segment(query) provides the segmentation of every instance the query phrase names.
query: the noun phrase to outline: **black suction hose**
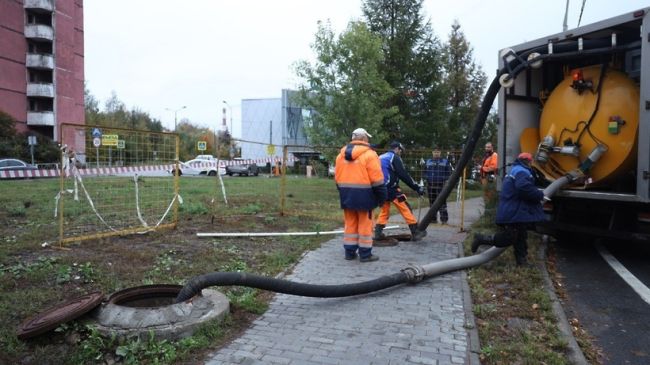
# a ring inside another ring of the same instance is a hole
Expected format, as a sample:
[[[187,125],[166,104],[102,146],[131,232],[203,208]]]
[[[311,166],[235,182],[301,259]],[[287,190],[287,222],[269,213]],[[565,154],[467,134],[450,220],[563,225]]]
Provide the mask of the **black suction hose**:
[[[457,166],[450,177],[444,185],[440,193],[430,208],[422,219],[418,224],[418,230],[424,231],[430,223],[435,217],[435,214],[440,208],[456,185],[465,167],[472,156],[477,143],[480,137],[492,104],[498,93],[501,87],[499,81],[499,77],[505,72],[501,69],[492,81],[488,89],[482,102],[480,110],[475,119],[472,131],[468,137],[467,142],[462,153]]]
[[[240,272],[217,272],[194,277],[182,288],[176,298],[176,303],[186,301],[198,294],[203,288],[211,286],[219,286],[240,285],[287,294],[311,297],[344,297],[369,293],[405,283],[419,281],[431,274],[435,275],[479,265],[492,259],[503,252],[506,248],[493,248],[483,253],[467,258],[442,261],[424,266],[409,266],[398,273],[359,283],[339,285],[319,285],[299,283]],[[468,140],[467,146],[461,157],[459,164],[463,168],[457,168],[445,185],[441,193],[425,216],[419,224],[417,228],[424,230],[431,221],[433,214],[446,199],[457,182],[462,170],[471,156],[480,135],[491,106],[500,88],[499,77],[503,72],[502,70],[492,82],[486,94],[472,132]]]
[[[300,296],[326,298],[345,297],[364,294],[381,290],[401,284],[416,283],[428,277],[441,275],[450,272],[480,265],[497,257],[504,251],[507,247],[493,247],[481,253],[470,256],[440,261],[421,266],[417,265],[411,265],[394,274],[381,277],[377,279],[359,283],[336,285],[321,285],[300,283],[241,272],[217,272],[194,277],[182,288],[176,298],[176,304],[188,300],[200,293],[203,288],[214,286],[225,286],[238,285],[256,288],[281,293]]]
[[[400,284],[417,282],[425,278],[480,265],[500,255],[506,249],[494,247],[484,252],[473,256],[441,261],[421,266],[412,265],[394,274],[365,282],[339,285],[319,285],[299,283],[240,272],[217,272],[194,277],[182,288],[176,299],[177,303],[189,300],[200,292],[204,287],[238,285],[245,286],[287,294],[321,298],[344,297],[364,294],[388,288]],[[534,52],[530,49],[508,64],[506,68],[500,70],[491,83],[485,95],[457,167],[445,184],[442,190],[424,217],[418,224],[418,230],[425,230],[434,217],[433,212],[437,211],[457,184],[461,174],[471,157],[478,141],[493,102],[500,89],[499,77],[511,69],[510,77],[513,78],[531,64],[520,56]],[[622,47],[611,47],[564,53],[542,55],[529,62],[545,60],[611,53],[639,47],[639,41]]]
[[[221,286],[240,285],[287,294],[310,297],[330,298],[351,296],[364,294],[388,288],[397,285],[407,283],[411,275],[405,270],[398,273],[359,283],[336,285],[319,285],[300,283],[241,272],[217,272],[194,277],[181,289],[176,299],[177,303],[187,300],[199,293],[201,289],[210,286]]]

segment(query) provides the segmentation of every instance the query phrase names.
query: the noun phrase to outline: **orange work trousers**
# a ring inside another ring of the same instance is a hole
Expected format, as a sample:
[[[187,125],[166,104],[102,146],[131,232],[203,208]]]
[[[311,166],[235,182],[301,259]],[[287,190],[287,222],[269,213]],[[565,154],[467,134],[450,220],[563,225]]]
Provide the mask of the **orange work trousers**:
[[[408,225],[416,224],[417,221],[413,214],[410,206],[406,200],[406,195],[399,195],[391,201],[387,201],[381,206],[381,210],[377,220],[377,224],[385,225],[388,221],[390,214],[390,207],[391,203],[396,206],[402,216]]]
[[[359,254],[361,257],[365,257],[369,256],[371,251],[373,242],[372,237],[373,224],[372,219],[372,211],[365,211],[344,209],[344,247],[347,253],[352,254],[359,250]]]

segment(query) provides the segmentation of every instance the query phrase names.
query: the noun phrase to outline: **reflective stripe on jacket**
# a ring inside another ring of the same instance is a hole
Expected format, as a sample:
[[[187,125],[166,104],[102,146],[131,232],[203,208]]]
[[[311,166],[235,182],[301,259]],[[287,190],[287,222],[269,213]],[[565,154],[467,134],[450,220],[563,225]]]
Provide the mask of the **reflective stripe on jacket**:
[[[342,148],[336,160],[335,169],[335,181],[339,191],[341,208],[345,209],[360,210],[371,210],[383,203],[386,199],[386,188],[384,184],[384,179],[377,154],[367,143],[360,141],[352,141],[346,146]]]
[[[529,168],[522,165],[519,161],[515,161],[509,174],[504,178],[499,198],[496,220],[496,224],[529,223],[543,221],[545,217],[542,207],[543,192],[536,187],[534,183],[534,178]]]
[[[402,160],[400,156],[393,151],[389,151],[378,157],[380,158],[382,171],[384,175],[384,179],[387,189],[388,200],[391,201],[397,196],[400,191],[399,186],[399,181],[401,180],[407,184],[413,190],[418,191],[419,187],[418,185],[407,172]]]
[[[447,159],[441,158],[435,159],[428,159],[425,164],[425,174],[426,178],[429,183],[436,183],[440,184],[445,182],[450,177],[452,172],[451,165]]]

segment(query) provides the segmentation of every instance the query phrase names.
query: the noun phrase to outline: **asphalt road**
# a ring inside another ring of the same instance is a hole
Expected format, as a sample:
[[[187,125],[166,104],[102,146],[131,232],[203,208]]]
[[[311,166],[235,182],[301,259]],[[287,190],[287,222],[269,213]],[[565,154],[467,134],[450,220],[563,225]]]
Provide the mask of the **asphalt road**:
[[[564,276],[564,283],[568,296],[563,304],[568,318],[577,318],[590,335],[594,337],[596,345],[602,349],[605,357],[604,364],[650,364],[650,305],[647,297],[643,297],[644,286],[650,286],[650,247],[641,245],[617,242],[602,242],[601,251],[606,255],[611,254],[632,277],[639,280],[636,291],[608,264],[594,242],[587,243],[563,242],[559,241],[553,244],[557,259],[557,268],[560,274]]]

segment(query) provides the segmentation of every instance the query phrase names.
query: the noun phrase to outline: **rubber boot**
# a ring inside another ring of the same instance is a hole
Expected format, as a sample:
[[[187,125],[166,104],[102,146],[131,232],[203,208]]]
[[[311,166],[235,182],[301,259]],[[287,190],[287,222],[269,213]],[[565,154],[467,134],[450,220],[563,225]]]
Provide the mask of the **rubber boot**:
[[[410,224],[409,227],[411,234],[411,241],[419,241],[428,234],[427,233],[426,231],[421,231],[417,229],[417,224]]]
[[[376,224],[374,229],[374,233],[373,240],[381,240],[386,238],[386,236],[383,232],[383,228],[384,229],[386,225],[382,224]]]
[[[475,254],[479,246],[484,245],[494,245],[494,241],[492,236],[488,235],[484,235],[479,233],[475,233],[474,236],[471,247],[471,252]]]

